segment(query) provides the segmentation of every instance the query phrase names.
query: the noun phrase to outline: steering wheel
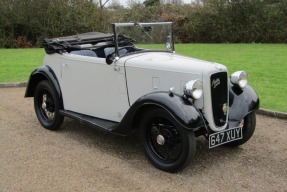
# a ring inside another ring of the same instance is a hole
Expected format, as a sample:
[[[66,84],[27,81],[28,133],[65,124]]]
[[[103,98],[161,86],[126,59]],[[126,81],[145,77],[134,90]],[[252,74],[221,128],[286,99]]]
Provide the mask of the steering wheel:
[[[127,49],[127,52],[125,53],[129,53],[130,51],[130,49],[134,49],[134,46],[126,46],[118,48],[118,51],[125,49]],[[115,53],[115,51],[109,54],[107,55],[114,55]]]
[[[109,65],[113,63],[115,54],[115,51],[111,53],[106,56],[106,63]],[[125,49],[131,49],[131,48],[134,49],[134,46],[126,46],[118,48],[118,51]],[[128,50],[127,50],[126,54],[127,53],[131,52]]]

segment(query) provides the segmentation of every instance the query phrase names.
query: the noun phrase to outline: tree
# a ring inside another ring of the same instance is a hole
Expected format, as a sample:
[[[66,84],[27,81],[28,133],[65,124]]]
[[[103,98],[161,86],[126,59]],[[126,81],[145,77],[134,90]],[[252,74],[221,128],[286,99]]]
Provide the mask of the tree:
[[[146,7],[152,6],[156,6],[160,4],[160,0],[145,0],[143,3],[145,6]]]

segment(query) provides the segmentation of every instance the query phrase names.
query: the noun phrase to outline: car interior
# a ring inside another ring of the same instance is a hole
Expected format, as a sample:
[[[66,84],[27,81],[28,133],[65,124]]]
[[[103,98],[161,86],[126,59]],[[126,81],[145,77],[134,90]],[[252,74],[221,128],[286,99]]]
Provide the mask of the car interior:
[[[70,54],[85,56],[94,57],[105,58],[110,54],[112,54],[114,58],[115,52],[115,47],[99,47],[99,48],[92,49],[94,48],[88,49],[84,49],[71,51]],[[119,56],[124,55],[131,52],[134,52],[139,49],[134,48],[136,47],[130,46],[127,46],[123,47],[119,47]]]

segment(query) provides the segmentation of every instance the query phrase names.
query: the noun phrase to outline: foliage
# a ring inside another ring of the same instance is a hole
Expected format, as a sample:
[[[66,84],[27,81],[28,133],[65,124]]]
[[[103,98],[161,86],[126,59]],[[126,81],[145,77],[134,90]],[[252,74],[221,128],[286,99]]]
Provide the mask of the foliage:
[[[98,0],[99,4],[92,0],[12,0],[0,0],[0,47],[17,47],[18,39],[34,46],[39,46],[44,37],[56,37],[70,35],[84,32],[93,31],[111,32],[110,23],[115,22],[119,22],[142,21],[146,22],[155,21],[173,21],[176,42],[231,43],[287,43],[287,0],[197,0],[190,4],[184,4],[179,0],[145,0],[143,4],[134,2],[129,8],[124,8],[114,1],[109,8],[106,3],[110,0]]]
[[[21,36],[25,36],[33,45],[40,45],[44,37],[54,37],[74,34],[94,30],[100,30],[98,23],[100,22],[95,19],[93,19],[98,17],[98,6],[91,1],[87,0],[24,0],[1,0],[0,3],[1,14],[0,21],[0,34],[1,38],[0,43],[0,47],[16,47],[14,40]]]
[[[160,5],[160,0],[145,0],[143,3],[145,7],[153,6],[157,6]]]
[[[32,46],[31,42],[28,41],[27,37],[23,36],[18,36],[15,41],[15,46],[18,48],[31,48]]]

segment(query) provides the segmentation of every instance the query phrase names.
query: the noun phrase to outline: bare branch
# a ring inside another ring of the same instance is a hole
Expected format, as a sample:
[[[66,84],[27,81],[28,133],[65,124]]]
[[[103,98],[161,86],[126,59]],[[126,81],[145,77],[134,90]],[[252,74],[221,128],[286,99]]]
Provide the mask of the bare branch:
[[[109,0],[105,0],[104,4],[102,1],[103,0],[99,0],[101,9],[105,6],[105,4],[109,2]]]

